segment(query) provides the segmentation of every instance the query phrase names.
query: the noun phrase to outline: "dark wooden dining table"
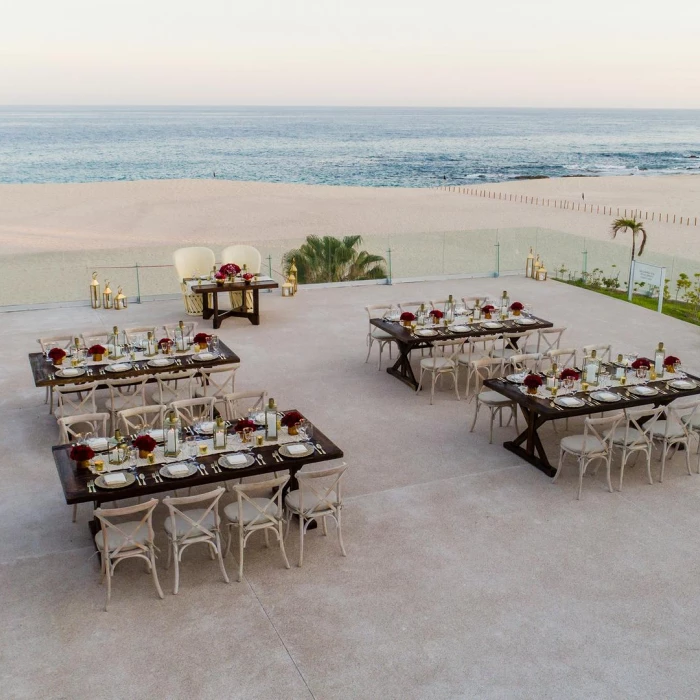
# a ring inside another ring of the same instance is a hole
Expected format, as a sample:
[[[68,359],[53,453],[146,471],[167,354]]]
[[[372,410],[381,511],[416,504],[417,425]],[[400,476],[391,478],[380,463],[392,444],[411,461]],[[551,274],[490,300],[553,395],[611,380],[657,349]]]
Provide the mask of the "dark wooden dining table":
[[[437,334],[429,338],[417,336],[411,330],[398,321],[392,321],[382,318],[371,319],[371,324],[390,335],[396,342],[399,355],[394,365],[388,367],[386,371],[416,391],[418,383],[411,367],[410,357],[411,351],[432,346],[433,342],[450,340],[471,339],[486,336],[507,334],[549,328],[554,327],[552,322],[532,316],[535,322],[527,325],[520,325],[516,319],[510,319],[502,322],[502,328],[484,328],[483,323],[490,323],[486,320],[478,324],[471,324],[469,331],[465,332],[452,332],[443,327],[435,328]],[[517,347],[517,343],[513,342],[512,347]],[[494,318],[493,323],[499,322]]]
[[[667,382],[674,378],[667,376],[662,379],[647,384],[660,390],[655,396],[638,396],[629,392],[631,385],[606,387],[605,390],[621,395],[621,400],[613,402],[596,401],[589,396],[595,388],[585,392],[578,392],[573,395],[584,400],[585,406],[570,408],[558,407],[551,399],[540,398],[521,391],[520,385],[503,378],[488,379],[484,381],[484,386],[508,397],[518,405],[525,419],[525,429],[513,440],[504,442],[503,447],[517,455],[549,476],[554,476],[556,469],[550,462],[538,432],[547,422],[581,416],[586,416],[648,405],[660,406],[668,404],[677,399],[700,394],[700,378],[690,375],[686,377],[696,383],[696,389],[675,390],[667,386]]]
[[[240,357],[225,344],[219,340],[218,349],[211,360],[198,361],[194,359],[192,354],[174,352],[169,355],[158,354],[157,358],[172,357],[177,364],[173,364],[161,367],[149,365],[149,361],[155,358],[146,358],[133,362],[127,357],[121,358],[119,362],[127,362],[132,365],[132,369],[122,372],[116,373],[107,372],[106,368],[112,361],[92,364],[86,367],[88,373],[73,377],[62,377],[55,375],[58,370],[70,367],[70,358],[65,358],[63,366],[57,367],[40,352],[28,354],[35,385],[39,387],[52,387],[60,385],[77,385],[88,382],[104,382],[110,379],[122,379],[141,376],[145,374],[152,375],[152,381],[155,381],[155,375],[162,373],[169,373],[196,368],[206,368],[231,364],[240,363]]]
[[[271,280],[253,280],[248,283],[242,281],[228,282],[221,285],[214,283],[201,284],[191,287],[192,294],[202,294],[203,304],[202,319],[207,320],[212,318],[213,329],[218,329],[224,319],[231,317],[241,317],[246,318],[254,325],[260,325],[260,303],[259,294],[260,290],[267,290],[279,288],[278,282]],[[242,300],[242,307],[225,310],[219,310],[219,293],[241,292]],[[248,305],[247,292],[251,292],[252,300],[252,306]]]
[[[133,484],[119,489],[102,489],[96,486],[94,493],[88,489],[88,482],[97,478],[90,470],[81,468],[69,456],[72,444],[53,446],[52,452],[65,500],[68,505],[91,502],[97,505],[106,502],[162,493],[184,488],[207,485],[274,472],[289,472],[291,477],[286,489],[297,489],[296,473],[306,465],[343,458],[344,452],[314,425],[313,436],[310,442],[316,446],[312,455],[296,458],[281,457],[281,463],[273,458],[273,453],[279,449],[279,444],[269,444],[251,448],[250,453],[256,460],[254,464],[244,468],[213,470],[211,466],[224,454],[231,454],[235,451],[196,456],[197,463],[204,466],[207,473],[203,474],[198,471],[193,475],[185,478],[171,478],[161,477],[162,481],[154,478],[154,473],[159,472],[163,464],[139,466],[136,473],[145,475],[146,485]],[[257,460],[257,454],[262,456],[262,465]],[[188,458],[183,455],[182,462]]]

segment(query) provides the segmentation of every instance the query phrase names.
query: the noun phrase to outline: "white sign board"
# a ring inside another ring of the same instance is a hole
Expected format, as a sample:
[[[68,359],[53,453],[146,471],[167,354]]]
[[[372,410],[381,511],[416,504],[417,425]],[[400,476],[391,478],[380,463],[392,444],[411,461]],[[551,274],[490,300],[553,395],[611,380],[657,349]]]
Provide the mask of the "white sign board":
[[[628,301],[632,300],[635,282],[642,282],[647,289],[655,287],[659,289],[658,310],[661,313],[663,302],[663,293],[665,281],[666,268],[639,262],[635,260],[632,264],[633,265],[628,292]]]

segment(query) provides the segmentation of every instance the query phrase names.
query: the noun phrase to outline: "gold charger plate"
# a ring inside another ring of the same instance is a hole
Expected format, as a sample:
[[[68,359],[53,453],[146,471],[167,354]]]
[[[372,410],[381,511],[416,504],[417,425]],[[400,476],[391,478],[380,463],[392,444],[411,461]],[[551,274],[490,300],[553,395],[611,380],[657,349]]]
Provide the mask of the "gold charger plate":
[[[123,472],[126,478],[126,481],[122,483],[108,485],[104,480],[104,474],[102,474],[96,478],[94,482],[97,487],[110,490],[116,489],[125,488],[133,484],[136,480],[134,474],[127,472]]]
[[[304,443],[294,443],[297,444],[301,444],[306,448],[306,452],[302,453],[293,454],[289,452],[289,445],[282,445],[278,450],[279,454],[285,457],[295,459],[307,457],[314,453],[314,448],[308,444]]]

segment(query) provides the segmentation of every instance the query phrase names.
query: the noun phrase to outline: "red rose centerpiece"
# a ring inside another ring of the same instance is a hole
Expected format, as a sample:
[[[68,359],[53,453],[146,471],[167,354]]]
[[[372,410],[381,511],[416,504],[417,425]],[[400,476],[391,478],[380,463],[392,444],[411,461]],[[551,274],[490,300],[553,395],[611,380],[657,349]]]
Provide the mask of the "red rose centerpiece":
[[[521,302],[515,301],[510,305],[510,309],[513,313],[514,316],[520,316],[521,313],[524,307],[524,306]]]
[[[62,364],[63,360],[66,356],[66,352],[60,348],[53,348],[49,351],[48,356],[53,362],[53,364],[57,366]]]
[[[443,318],[443,312],[438,309],[432,309],[429,315],[435,320],[433,321],[438,321]]]
[[[207,350],[209,341],[211,336],[205,333],[197,333],[193,339],[193,344],[200,350]]]
[[[247,272],[242,275],[243,281],[244,279],[245,284],[250,284],[251,282],[254,278],[254,274]]]
[[[174,342],[168,337],[163,337],[158,342],[158,347],[164,354],[168,354]]]
[[[105,347],[101,345],[97,344],[92,346],[88,350],[88,354],[92,356],[94,361],[98,362],[102,361],[104,355],[107,351]]]
[[[580,378],[580,374],[573,369],[569,368],[565,368],[560,374],[560,380],[572,379],[575,381]]]
[[[234,431],[241,436],[241,441],[245,443],[250,440],[250,434],[254,432],[257,428],[256,424],[252,420],[246,419],[238,420],[234,427]]]
[[[241,269],[239,266],[234,263],[227,263],[222,265],[219,272],[229,278],[234,277],[240,273]]]
[[[70,459],[74,460],[79,468],[89,468],[89,461],[96,455],[90,446],[86,444],[78,444],[73,446],[69,454]]]
[[[225,282],[227,277],[223,272],[219,271],[215,273],[214,277],[217,285],[222,286]]]
[[[523,379],[523,384],[527,389],[527,394],[536,394],[539,387],[542,386],[543,382],[541,377],[537,375],[533,374],[529,374]]]
[[[152,453],[155,448],[157,443],[150,435],[145,434],[137,437],[133,442],[134,447],[138,448],[140,458],[147,458],[150,453]]]
[[[652,366],[652,362],[647,358],[642,357],[635,360],[631,365],[632,368],[636,370],[639,369],[648,369]]]
[[[282,426],[287,427],[289,435],[298,435],[298,426],[300,422],[304,419],[302,415],[298,411],[294,410],[285,414],[280,421]]]
[[[416,318],[414,314],[410,312],[403,312],[400,317],[400,321],[402,322],[404,326],[409,327]]]
[[[681,364],[681,362],[679,358],[675,356],[667,356],[664,360],[664,368],[666,372],[671,373],[675,373],[677,366]]]
[[[482,308],[482,313],[484,314],[484,318],[487,319],[491,319],[493,311],[495,311],[495,307],[493,305],[487,304],[489,305],[484,305]]]

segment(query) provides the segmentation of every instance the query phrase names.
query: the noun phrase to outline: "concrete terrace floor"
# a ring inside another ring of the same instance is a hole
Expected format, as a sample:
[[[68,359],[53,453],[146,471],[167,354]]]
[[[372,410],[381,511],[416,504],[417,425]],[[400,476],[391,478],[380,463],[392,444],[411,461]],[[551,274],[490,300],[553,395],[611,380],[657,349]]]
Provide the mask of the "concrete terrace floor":
[[[263,322],[258,328],[239,318],[226,321],[219,335],[242,357],[237,389],[266,388],[282,407],[298,407],[345,450],[348,465],[344,533],[348,556],[341,558],[332,528],[327,539],[315,531],[308,538],[303,569],[296,568],[297,540],[293,528],[287,543],[292,569],[286,571],[277,550],[254,538],[247,551],[243,583],[225,584],[204,549],[189,548],[182,569],[180,594],[172,596],[172,572],[158,567],[166,598],[159,601],[141,564],[127,561],[117,569],[110,612],[103,612],[104,595],[87,526],[89,506],[82,506],[75,525],[63,498],[49,449],[58,436],[40,390],[33,387],[26,356],[38,336],[101,327],[172,323],[183,317],[181,302],[147,303],[120,314],[82,308],[2,314],[5,342],[0,374],[1,509],[4,531],[0,546],[0,694],[6,698],[479,698],[696,698],[700,684],[700,544],[700,477],[687,475],[680,455],[669,466],[664,484],[647,485],[643,468],[627,471],[624,492],[607,493],[600,477],[586,479],[583,500],[576,501],[576,470],[573,462],[557,484],[501,447],[513,428],[496,429],[494,445],[489,445],[485,412],[473,435],[467,429],[475,404],[457,400],[449,389],[438,392],[434,405],[376,367],[376,355],[365,365],[366,304],[510,290],[511,298],[533,303],[536,313],[568,328],[564,346],[611,341],[615,352],[632,349],[648,355],[660,340],[691,369],[700,369],[698,328],[612,299],[553,282],[539,284],[521,277],[308,290],[291,299],[262,294]],[[556,455],[559,435],[547,426],[543,431],[551,458]],[[158,507],[158,542],[164,562],[163,507]],[[233,578],[236,564],[229,556],[226,567]],[[571,422],[572,431],[581,430],[581,419]]]

